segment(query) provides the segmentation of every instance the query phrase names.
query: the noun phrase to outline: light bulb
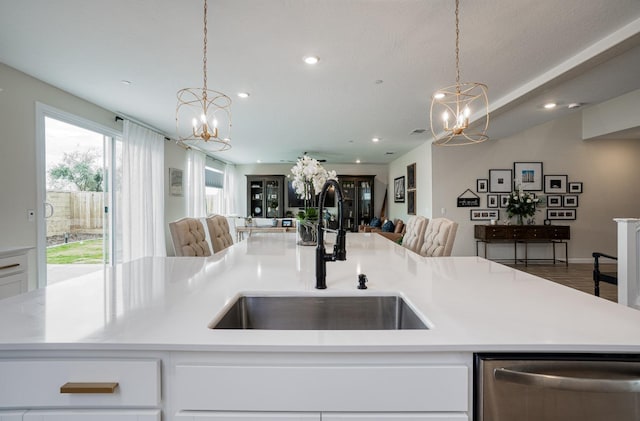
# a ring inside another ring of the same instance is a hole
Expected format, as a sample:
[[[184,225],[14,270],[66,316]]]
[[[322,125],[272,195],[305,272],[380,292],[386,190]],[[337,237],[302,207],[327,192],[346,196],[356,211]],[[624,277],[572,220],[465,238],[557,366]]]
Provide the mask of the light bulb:
[[[218,123],[217,119],[214,118],[213,121],[213,127],[216,128],[218,127]]]
[[[470,115],[470,110],[468,106],[467,105],[464,109],[464,115],[467,119]]]
[[[201,116],[201,122],[204,124],[206,124],[206,116],[207,115],[203,114]]]
[[[197,119],[195,118],[193,118],[192,123],[194,129],[197,128]]]

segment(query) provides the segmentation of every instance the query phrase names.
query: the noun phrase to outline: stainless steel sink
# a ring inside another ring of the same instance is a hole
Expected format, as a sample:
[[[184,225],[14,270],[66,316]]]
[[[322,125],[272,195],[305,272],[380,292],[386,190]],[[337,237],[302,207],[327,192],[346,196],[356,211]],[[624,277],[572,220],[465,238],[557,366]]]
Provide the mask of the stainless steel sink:
[[[378,330],[429,329],[405,301],[399,296],[259,296],[243,295],[238,298],[218,321],[214,321],[209,327],[213,329],[262,329],[285,330]]]

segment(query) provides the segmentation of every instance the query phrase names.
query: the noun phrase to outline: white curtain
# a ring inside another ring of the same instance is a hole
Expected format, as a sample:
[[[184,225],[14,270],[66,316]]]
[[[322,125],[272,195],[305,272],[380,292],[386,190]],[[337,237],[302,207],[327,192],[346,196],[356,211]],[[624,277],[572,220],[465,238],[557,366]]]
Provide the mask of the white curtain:
[[[122,261],[128,261],[147,256],[166,256],[165,242],[164,197],[164,138],[165,137],[125,119],[124,126],[122,153],[122,199],[120,204],[122,233],[118,236],[122,239]]]
[[[236,215],[236,204],[235,206],[237,192],[235,184],[236,182],[234,174],[235,166],[231,164],[226,164],[224,170],[223,198],[223,202],[222,207],[223,214],[229,216]]]
[[[189,217],[206,217],[205,181],[205,173],[206,155],[198,150],[188,149],[187,154],[186,194],[186,215]]]

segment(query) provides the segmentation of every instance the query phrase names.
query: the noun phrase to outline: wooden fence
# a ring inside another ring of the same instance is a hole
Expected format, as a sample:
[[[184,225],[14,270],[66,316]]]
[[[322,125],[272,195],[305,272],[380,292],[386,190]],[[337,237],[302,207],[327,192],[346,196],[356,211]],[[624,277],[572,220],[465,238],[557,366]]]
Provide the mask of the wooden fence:
[[[55,191],[47,191],[47,201],[53,208],[53,215],[46,220],[47,230],[47,237],[69,234],[101,234],[103,227],[104,205],[104,193],[100,192],[77,192]],[[46,212],[51,212],[49,207]]]

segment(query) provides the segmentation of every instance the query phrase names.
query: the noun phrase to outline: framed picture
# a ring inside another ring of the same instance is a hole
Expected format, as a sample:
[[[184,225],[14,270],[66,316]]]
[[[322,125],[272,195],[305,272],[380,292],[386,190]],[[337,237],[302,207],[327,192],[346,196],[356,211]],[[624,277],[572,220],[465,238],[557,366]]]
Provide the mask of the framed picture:
[[[488,179],[477,179],[477,184],[476,191],[480,193],[484,193],[488,192]]]
[[[415,189],[416,187],[416,163],[407,166],[407,189]]]
[[[578,196],[576,195],[564,195],[563,198],[563,207],[578,207]]]
[[[169,168],[169,180],[170,196],[183,196],[183,170],[175,168]]]
[[[281,227],[292,227],[292,220],[290,219],[284,219],[283,218]]]
[[[558,195],[548,195],[546,200],[548,208],[549,207],[562,207],[563,205],[562,196]]]
[[[513,181],[513,171],[510,169],[489,169],[489,192],[494,193],[508,193],[512,191]]]
[[[509,196],[511,195],[500,195],[500,208],[505,208],[508,206],[509,200]]]
[[[542,191],[543,171],[543,166],[542,162],[514,162],[514,190],[521,186],[524,191]]]
[[[499,210],[495,209],[471,209],[470,212],[470,218],[472,221],[489,220],[499,220]]]
[[[576,209],[547,209],[547,220],[576,220]]]
[[[415,215],[416,213],[416,192],[415,190],[411,190],[407,192],[407,213],[410,215]]]
[[[544,189],[545,193],[567,193],[567,175],[544,175]]]
[[[405,199],[405,178],[406,177],[402,176],[394,179],[394,202],[397,203],[404,203]]]
[[[578,194],[583,192],[583,183],[581,182],[569,182],[568,185],[568,192],[571,193],[578,193]]]
[[[489,194],[491,195],[487,195],[487,207],[490,208],[498,208],[499,206],[499,195],[495,194]]]

